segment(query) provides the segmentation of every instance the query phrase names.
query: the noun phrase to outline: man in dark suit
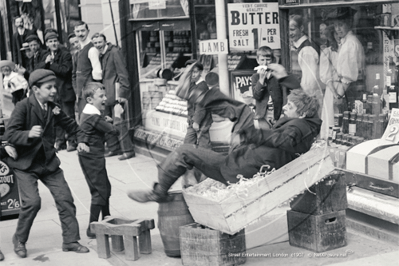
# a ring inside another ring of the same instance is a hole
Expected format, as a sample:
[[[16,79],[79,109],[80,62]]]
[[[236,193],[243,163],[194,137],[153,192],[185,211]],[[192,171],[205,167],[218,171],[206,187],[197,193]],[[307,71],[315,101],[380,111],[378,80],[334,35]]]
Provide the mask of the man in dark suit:
[[[75,111],[74,109],[76,97],[72,84],[72,59],[71,55],[67,49],[60,49],[60,45],[58,39],[58,35],[54,32],[48,32],[45,36],[46,45],[48,48],[48,53],[45,59],[45,68],[53,71],[56,76],[56,83],[58,91],[57,101],[61,106],[62,111],[69,117],[75,120]],[[66,144],[65,132],[62,128],[58,127],[56,129],[56,149],[59,150],[67,148],[67,151],[71,151],[76,150],[76,138],[68,135]]]
[[[28,255],[25,245],[28,239],[30,230],[34,220],[41,206],[41,201],[38,191],[38,179],[51,191],[56,204],[61,223],[63,242],[62,247],[63,251],[74,251],[80,253],[86,253],[90,250],[77,242],[80,240],[78,223],[76,217],[76,210],[71,193],[62,171],[59,167],[60,161],[56,155],[56,151],[54,147],[55,138],[54,131],[54,126],[61,126],[71,135],[77,134],[79,140],[83,140],[84,136],[75,121],[69,117],[53,102],[57,92],[56,87],[56,77],[53,71],[45,69],[39,69],[31,73],[29,81],[32,92],[30,96],[17,104],[10,118],[4,138],[10,143],[14,145],[19,155],[17,160],[7,159],[6,161],[13,169],[19,185],[19,190],[22,203],[16,231],[13,237],[14,251],[19,257],[24,258]],[[78,148],[79,152],[90,151],[84,143],[79,143]]]
[[[25,55],[25,53],[21,51],[21,49],[26,41],[26,38],[31,35],[32,35],[36,34],[32,31],[24,28],[24,23],[22,17],[16,17],[15,20],[15,24],[17,31],[13,34],[12,45],[13,59],[14,63],[15,63],[26,68],[27,66],[28,59]]]
[[[118,129],[120,133],[120,137],[114,136],[110,137],[106,142],[110,151],[104,156],[108,157],[120,154],[119,160],[126,160],[135,157],[135,153],[133,144],[129,135],[128,124],[129,119],[128,104],[127,98],[130,96],[130,85],[128,72],[124,58],[120,48],[111,44],[106,42],[106,37],[102,34],[97,33],[92,36],[93,45],[97,48],[100,53],[100,57],[102,72],[103,84],[106,89],[107,99],[104,114],[107,116],[114,118],[113,112],[116,101],[124,105],[125,112],[122,114],[120,122],[114,124]]]

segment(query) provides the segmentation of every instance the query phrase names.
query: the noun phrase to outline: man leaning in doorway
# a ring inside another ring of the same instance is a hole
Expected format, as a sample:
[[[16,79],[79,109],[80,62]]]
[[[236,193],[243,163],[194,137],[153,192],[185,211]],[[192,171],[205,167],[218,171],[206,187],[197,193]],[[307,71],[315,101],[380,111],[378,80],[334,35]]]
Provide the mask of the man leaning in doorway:
[[[15,20],[15,24],[17,31],[13,34],[12,47],[13,53],[14,63],[23,67],[26,68],[28,60],[29,60],[21,49],[26,41],[27,37],[36,34],[32,31],[24,28],[24,22],[22,17],[16,17]]]
[[[77,98],[78,102],[78,111],[79,115],[80,115],[86,103],[82,95],[82,91],[86,84],[93,81],[101,82],[102,78],[102,73],[101,64],[99,58],[99,52],[94,46],[91,41],[88,37],[89,33],[88,25],[85,22],[81,21],[74,26],[74,31],[76,35],[79,39],[80,45],[80,50],[77,56],[76,67],[75,73],[73,73],[73,83]]]
[[[97,33],[92,36],[92,41],[94,45],[99,51],[102,70],[103,84],[106,89],[107,99],[104,115],[114,118],[113,110],[116,103],[121,103],[124,107],[124,111],[121,116],[121,121],[114,124],[120,132],[119,138],[115,136],[110,137],[107,141],[109,152],[104,156],[108,157],[118,155],[122,155],[117,159],[124,160],[135,157],[134,147],[129,135],[128,124],[129,120],[128,103],[127,99],[130,94],[130,85],[128,72],[122,52],[120,48],[110,43],[107,43],[106,38],[103,34]]]

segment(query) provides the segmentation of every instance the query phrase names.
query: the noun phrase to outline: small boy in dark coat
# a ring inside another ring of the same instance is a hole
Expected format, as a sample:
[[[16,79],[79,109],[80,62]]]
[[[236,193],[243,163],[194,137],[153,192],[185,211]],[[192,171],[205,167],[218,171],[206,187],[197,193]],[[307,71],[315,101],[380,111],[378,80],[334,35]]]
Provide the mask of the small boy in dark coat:
[[[112,119],[109,118],[105,119],[100,112],[105,110],[107,97],[106,96],[105,88],[101,83],[95,82],[89,82],[83,90],[83,95],[87,103],[82,112],[80,120],[80,127],[84,134],[84,139],[91,151],[85,153],[79,153],[79,161],[89,187],[92,196],[91,201],[89,224],[86,233],[89,238],[95,238],[95,234],[90,231],[90,223],[98,220],[101,211],[103,218],[110,215],[109,204],[109,200],[111,193],[111,185],[109,181],[106,169],[104,144],[106,140],[106,136],[118,136],[119,132],[112,124]],[[115,119],[120,119],[123,109],[121,105],[117,104],[114,109]]]
[[[272,124],[266,119],[268,110],[269,97],[271,97],[273,104],[274,109],[273,114],[273,119],[272,123],[276,121],[280,118],[282,110],[283,104],[283,97],[282,86],[285,86],[285,84],[279,82],[271,73],[267,68],[268,65],[274,61],[273,52],[271,48],[267,46],[261,46],[257,51],[257,61],[259,66],[254,69],[258,71],[251,78],[253,92],[253,96],[256,100],[255,120],[257,120],[260,128],[267,129],[271,128]],[[299,82],[293,88],[300,88]],[[289,86],[292,88],[292,85]]]
[[[211,115],[211,113],[200,107],[198,103],[209,89],[207,84],[201,77],[203,69],[203,65],[199,62],[195,62],[191,73],[190,82],[190,86],[188,94],[188,102],[187,106],[188,112],[188,126],[186,135],[184,141],[185,144],[197,144],[202,147],[207,148],[211,148],[211,143],[209,133],[209,129],[213,121]]]

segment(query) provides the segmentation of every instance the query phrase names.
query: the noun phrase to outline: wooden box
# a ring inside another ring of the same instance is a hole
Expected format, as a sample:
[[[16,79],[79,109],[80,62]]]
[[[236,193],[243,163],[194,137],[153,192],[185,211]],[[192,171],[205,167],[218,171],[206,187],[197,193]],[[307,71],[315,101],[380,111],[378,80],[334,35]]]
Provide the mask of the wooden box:
[[[395,145],[384,149],[368,156],[367,159],[367,174],[378,177],[383,179],[392,180],[392,161],[394,161],[399,154],[399,146]]]
[[[254,183],[245,187],[244,193],[236,193],[233,189],[223,198],[219,200],[193,193],[187,190],[183,190],[184,197],[195,222],[229,234],[234,234],[296,195],[301,193],[308,187],[310,187],[335,169],[329,155],[329,151],[326,145],[315,146],[315,147],[309,151],[293,161]],[[200,187],[203,182],[191,187],[195,189]]]
[[[196,223],[191,224],[180,227],[180,248],[182,264],[186,266],[230,266],[244,264],[246,261],[246,256],[245,231],[244,229],[233,235],[226,234],[219,231],[211,229]]]
[[[385,140],[379,139],[374,139],[372,140],[366,141],[355,146],[348,150],[346,156],[346,169],[351,171],[360,173],[367,174],[367,170],[366,159],[369,155],[390,146],[394,145],[393,143]]]
[[[340,211],[347,209],[347,201],[346,190],[345,173],[341,171],[335,171],[329,175],[321,181],[311,187],[302,194],[298,195],[290,204],[291,210],[299,212],[317,215]]]
[[[287,212],[289,235],[289,241],[290,245],[303,248],[317,252],[323,252],[345,246],[347,243],[346,239],[345,210],[321,215],[314,215],[297,212],[291,210]]]

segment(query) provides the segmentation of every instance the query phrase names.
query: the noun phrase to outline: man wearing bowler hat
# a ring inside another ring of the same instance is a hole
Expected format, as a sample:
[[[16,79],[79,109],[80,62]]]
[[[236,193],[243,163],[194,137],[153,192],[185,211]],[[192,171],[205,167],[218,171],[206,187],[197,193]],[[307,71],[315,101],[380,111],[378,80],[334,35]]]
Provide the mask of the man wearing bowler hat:
[[[59,168],[60,162],[56,155],[56,151],[54,147],[55,138],[54,131],[54,126],[61,126],[71,135],[77,135],[79,140],[83,140],[83,135],[75,121],[69,117],[53,102],[57,92],[56,87],[56,75],[51,70],[41,69],[32,72],[29,79],[31,90],[31,95],[17,104],[11,115],[5,135],[5,139],[15,147],[19,155],[17,160],[6,158],[8,165],[13,168],[15,176],[18,180],[21,204],[17,228],[13,237],[14,251],[20,257],[24,259],[27,255],[26,244],[34,220],[41,206],[41,201],[38,191],[38,179],[51,191],[60,217],[63,239],[62,250],[80,253],[86,253],[90,250],[77,242],[80,240],[78,223],[76,217],[76,208],[68,185],[64,177],[63,171]],[[90,149],[82,141],[77,148],[81,153]]]
[[[61,49],[59,43],[57,33],[50,31],[45,34],[46,45],[48,48],[48,53],[44,61],[44,68],[53,71],[56,77],[56,85],[58,90],[57,101],[61,106],[61,108],[65,114],[75,120],[75,111],[74,109],[76,97],[72,84],[72,57],[67,49]],[[67,151],[71,151],[76,150],[76,138],[68,135],[66,143],[65,131],[58,126],[56,129],[56,149],[59,150],[67,148]]]

